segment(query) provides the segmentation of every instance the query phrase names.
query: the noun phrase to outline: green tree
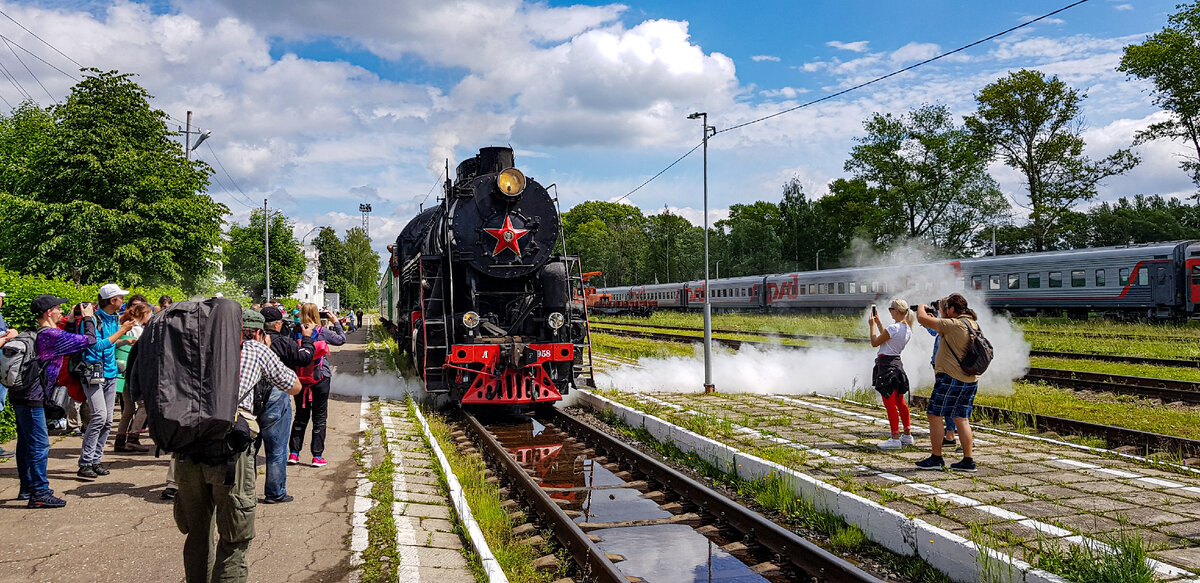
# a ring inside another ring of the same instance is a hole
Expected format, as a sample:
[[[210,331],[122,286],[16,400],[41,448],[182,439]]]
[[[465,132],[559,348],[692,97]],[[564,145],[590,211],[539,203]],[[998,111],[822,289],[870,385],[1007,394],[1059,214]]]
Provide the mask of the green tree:
[[[1125,47],[1123,56],[1117,70],[1138,78],[1150,80],[1154,85],[1154,101],[1171,115],[1168,120],[1150,125],[1135,136],[1139,143],[1162,138],[1184,140],[1195,154],[1184,155],[1180,165],[1196,186],[1200,187],[1200,3],[1178,5],[1180,11],[1168,17],[1168,25],[1161,31],[1150,36],[1142,43]],[[1195,196],[1200,203],[1200,192]]]
[[[236,224],[231,225],[228,239],[224,249],[224,271],[227,277],[254,298],[263,298],[265,293],[264,230],[263,211],[256,210],[251,213],[247,227]],[[285,297],[292,295],[303,277],[306,261],[298,241],[294,235],[291,221],[280,214],[272,213],[269,230],[270,242],[270,279],[272,296]]]
[[[142,285],[179,285],[191,292],[206,284],[219,256],[221,226],[228,209],[204,194],[211,170],[204,162],[187,160],[165,123],[166,113],[149,107],[150,96],[126,74],[89,69],[64,102],[42,111],[27,102],[0,121],[0,217],[0,237],[7,242],[0,250],[0,265],[18,271],[73,279],[86,283],[113,280]]]
[[[344,307],[355,308],[365,308],[374,305],[377,300],[378,291],[378,280],[380,273],[380,260],[378,255],[371,247],[371,241],[362,227],[355,227],[347,231],[343,244],[345,250],[350,288],[352,292],[343,303]]]
[[[563,213],[562,218],[569,253],[580,255],[585,269],[591,271],[602,270],[609,286],[645,283],[642,278],[646,248],[646,218],[636,206],[600,201],[586,201]]]
[[[1098,161],[1093,161],[1083,155],[1084,143],[1079,115],[1079,104],[1085,96],[1053,76],[1048,78],[1038,71],[1020,70],[985,86],[976,97],[979,107],[975,114],[966,118],[966,124],[977,137],[993,147],[996,154],[1008,165],[1025,175],[1034,251],[1064,247],[1062,219],[1079,202],[1093,199],[1100,182],[1108,177],[1125,173],[1138,163],[1138,158],[1127,149],[1121,149]]]
[[[344,244],[337,234],[336,230],[330,227],[322,227],[313,240],[313,244],[318,251],[318,277],[325,282],[325,291],[339,294],[339,298],[347,298],[350,293],[350,274],[349,261]]]
[[[863,124],[868,134],[858,139],[844,168],[869,184],[883,212],[878,225],[872,225],[875,243],[886,245],[893,242],[921,238],[956,255],[965,254],[971,245],[974,232],[1009,214],[1009,204],[986,169],[991,156],[990,147],[964,127],[956,126],[951,112],[947,106],[926,104],[900,116],[876,113]]]
[[[729,266],[722,272],[723,277],[770,273],[780,270],[782,263],[782,246],[781,229],[783,222],[779,206],[768,201],[758,201],[751,204],[731,204],[729,217],[715,224],[718,229],[728,230]]]
[[[699,258],[694,253],[694,249],[690,248],[688,232],[694,229],[702,235],[702,229],[695,227],[686,219],[665,209],[660,214],[648,216],[646,221],[647,237],[644,262],[647,273],[652,273],[662,282],[675,282],[686,281],[695,276],[696,269],[703,264],[702,245]]]

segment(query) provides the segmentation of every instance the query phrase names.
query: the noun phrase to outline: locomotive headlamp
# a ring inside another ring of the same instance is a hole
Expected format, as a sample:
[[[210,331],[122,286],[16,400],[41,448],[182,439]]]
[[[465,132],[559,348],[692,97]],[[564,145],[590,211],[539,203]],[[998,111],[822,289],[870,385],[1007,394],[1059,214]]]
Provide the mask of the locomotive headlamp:
[[[526,179],[522,172],[515,168],[509,168],[502,171],[497,177],[497,185],[504,194],[510,196],[515,196],[520,194],[524,189],[526,185]]]
[[[469,329],[475,329],[480,323],[480,317],[476,312],[472,311],[467,311],[463,316],[462,320],[464,325]]]
[[[548,317],[548,324],[553,330],[557,330],[562,327],[565,322],[565,316],[560,312],[552,312]]]

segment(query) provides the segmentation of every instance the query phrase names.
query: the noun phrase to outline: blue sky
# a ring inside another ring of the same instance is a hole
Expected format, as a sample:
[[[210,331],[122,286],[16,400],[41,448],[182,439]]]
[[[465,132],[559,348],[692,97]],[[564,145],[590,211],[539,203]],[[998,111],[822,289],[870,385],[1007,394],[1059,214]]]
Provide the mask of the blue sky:
[[[993,34],[1069,3],[916,1],[543,3],[503,0],[432,3],[416,0],[360,0],[348,4],[316,0],[187,0],[146,2],[53,0],[28,3],[0,2],[0,8],[63,52],[86,65],[137,73],[158,106],[180,120],[190,108],[196,124],[214,133],[197,155],[219,169],[211,191],[240,220],[265,197],[296,220],[298,235],[317,225],[355,227],[359,202],[373,203],[372,233],[379,249],[412,217],[449,157],[451,166],[484,145],[512,144],[520,167],[544,183],[556,182],[566,207],[590,199],[617,200],[698,142],[700,126],[685,115],[700,109],[720,129],[813,99]],[[854,93],[713,139],[709,158],[711,219],[722,218],[731,204],[780,199],[780,185],[796,176],[811,196],[822,196],[829,181],[845,176],[841,165],[872,112],[902,112],[925,103],[945,103],[958,117],[974,111],[973,94],[989,82],[1021,67],[1041,69],[1090,94],[1083,107],[1088,153],[1099,157],[1131,144],[1133,133],[1160,118],[1142,84],[1113,71],[1123,47],[1162,27],[1175,2],[1091,0],[1044,22]],[[1187,195],[1192,187],[1176,164],[1181,145],[1163,142],[1140,147],[1144,163],[1130,175],[1105,182],[1100,200],[1141,193]],[[626,200],[651,213],[667,208],[700,223],[701,160],[698,152]],[[74,66],[2,17],[0,32],[61,67]],[[33,61],[30,67],[52,94],[65,95],[73,81]],[[1014,202],[1023,201],[1019,176],[997,163],[992,172]],[[0,57],[23,85],[37,86],[18,64]],[[19,90],[0,80],[0,95],[15,104]]]

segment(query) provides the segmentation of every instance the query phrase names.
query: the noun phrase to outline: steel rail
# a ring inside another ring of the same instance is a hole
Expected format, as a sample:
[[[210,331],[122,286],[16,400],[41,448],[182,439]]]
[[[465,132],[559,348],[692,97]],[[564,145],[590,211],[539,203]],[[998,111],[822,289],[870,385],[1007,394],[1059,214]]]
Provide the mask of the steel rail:
[[[1037,357],[1057,358],[1073,360],[1094,360],[1133,364],[1141,364],[1185,368],[1200,368],[1200,359],[1175,359],[1114,355],[1091,353],[1077,353],[1040,350],[1030,350],[1030,356]]]
[[[641,474],[678,494],[682,500],[697,506],[720,522],[741,533],[745,539],[762,546],[776,555],[775,562],[788,562],[798,570],[820,581],[832,583],[882,583],[880,579],[869,574],[842,558],[696,481],[624,442],[597,430],[565,412],[555,409],[552,423],[598,450],[603,450],[608,458],[620,460]]]
[[[1018,419],[1027,426],[1033,427],[1038,431],[1051,431],[1062,434],[1088,435],[1103,438],[1110,448],[1122,446],[1135,446],[1148,451],[1164,451],[1184,457],[1194,457],[1200,454],[1200,440],[1166,435],[1100,424],[989,406],[974,405],[972,410],[993,421],[1012,422]],[[914,395],[911,400],[919,409],[928,405],[928,398]]]
[[[1190,403],[1200,403],[1200,383],[1191,381],[1142,377],[1046,368],[1030,368],[1023,380],[1034,382],[1039,381],[1067,388],[1112,392],[1126,394],[1134,394],[1162,399],[1168,401],[1180,401]]]
[[[526,472],[486,428],[470,413],[464,412],[465,422],[479,442],[485,455],[501,465],[505,473],[520,495],[531,505],[533,509],[552,530],[560,544],[569,552],[579,566],[586,570],[589,580],[605,583],[628,583],[629,579],[624,575],[574,522]]]

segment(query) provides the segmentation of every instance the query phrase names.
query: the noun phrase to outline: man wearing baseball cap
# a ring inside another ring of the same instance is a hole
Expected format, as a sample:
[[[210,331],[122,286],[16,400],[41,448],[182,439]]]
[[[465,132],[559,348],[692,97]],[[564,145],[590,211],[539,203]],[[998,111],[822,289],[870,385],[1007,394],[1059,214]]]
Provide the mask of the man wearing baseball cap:
[[[94,478],[111,473],[101,463],[102,455],[112,424],[116,392],[116,383],[119,373],[115,353],[115,341],[108,340],[114,333],[118,339],[132,328],[133,321],[119,324],[118,313],[124,301],[124,297],[130,293],[114,283],[107,283],[100,288],[98,295],[98,308],[95,313],[98,341],[84,352],[84,360],[93,371],[85,376],[83,387],[91,415],[86,428],[78,464],[79,468],[77,475],[84,478]]]
[[[9,328],[4,319],[2,313],[0,313],[0,348],[9,340],[17,336],[18,330],[14,328]],[[2,408],[7,397],[8,389],[2,384],[0,384],[0,408]],[[0,447],[0,458],[8,457],[12,457],[14,454]],[[6,292],[0,291],[0,307],[2,307],[6,296]]]
[[[271,393],[263,413],[258,419],[260,433],[256,443],[256,456],[259,445],[266,445],[266,475],[264,495],[264,502],[269,504],[290,502],[295,498],[286,492],[286,478],[289,437],[293,411],[292,400],[285,391],[274,389]],[[267,306],[259,310],[264,319],[264,331],[269,339],[268,345],[284,364],[293,370],[312,363],[315,351],[311,337],[312,325],[304,325],[299,328],[303,334],[300,346],[284,332],[284,313],[279,307]],[[293,331],[290,325],[288,331]]]

